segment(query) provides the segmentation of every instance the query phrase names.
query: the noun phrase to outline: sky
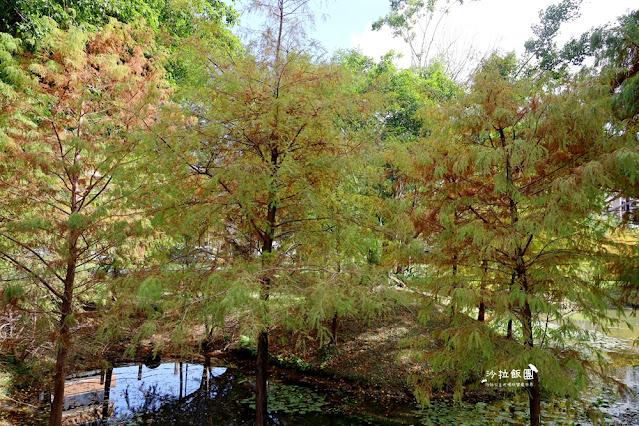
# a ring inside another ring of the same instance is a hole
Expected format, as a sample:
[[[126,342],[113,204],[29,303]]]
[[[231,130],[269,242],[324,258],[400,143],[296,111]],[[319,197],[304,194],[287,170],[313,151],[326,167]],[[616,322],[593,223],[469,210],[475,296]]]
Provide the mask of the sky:
[[[538,11],[560,0],[465,0],[463,5],[456,5],[447,19],[446,31],[437,32],[443,37],[459,39],[461,45],[468,46],[472,44],[472,49],[482,53],[497,48],[504,52],[514,50],[521,54],[524,50],[523,43],[532,36],[531,25],[539,22]],[[329,56],[338,49],[358,48],[363,53],[374,58],[378,59],[392,49],[403,54],[403,58],[396,61],[399,67],[409,67],[409,51],[402,41],[394,38],[388,28],[378,31],[372,31],[371,24],[389,11],[390,0],[311,0],[313,9],[321,15],[311,36],[319,40],[326,50]],[[589,29],[615,20],[619,16],[639,7],[639,0],[582,0],[581,15],[577,20],[562,27],[562,36],[566,41],[571,35],[577,36]],[[242,23],[249,26],[254,25],[250,17],[243,16]]]

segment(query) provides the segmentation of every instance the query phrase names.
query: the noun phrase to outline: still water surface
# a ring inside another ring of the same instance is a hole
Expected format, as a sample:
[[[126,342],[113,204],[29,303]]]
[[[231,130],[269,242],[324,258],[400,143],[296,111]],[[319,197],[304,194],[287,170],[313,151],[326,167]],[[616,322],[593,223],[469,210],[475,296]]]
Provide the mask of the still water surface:
[[[115,368],[105,373],[89,374],[67,381],[64,424],[97,424],[106,418],[109,424],[140,425],[145,424],[168,425],[249,425],[253,423],[254,412],[247,399],[253,395],[254,389],[253,383],[234,368],[213,367],[196,364],[171,362],[152,368],[142,365],[135,365]],[[272,424],[281,425],[314,425],[412,424],[399,418],[377,419],[374,423],[356,416],[343,413],[308,412],[303,414],[270,412]]]
[[[254,413],[248,400],[254,392],[253,382],[236,369],[174,362],[162,364],[154,368],[138,365],[119,367],[103,374],[98,373],[69,380],[64,423],[98,425],[104,418],[109,424],[126,425],[252,425]],[[356,413],[326,404],[321,406],[322,412],[299,413],[294,407],[293,412],[272,411],[270,415],[272,424],[309,426],[332,425],[378,425],[459,424],[478,425],[501,424],[505,414],[516,424],[527,421],[527,410],[525,397],[518,401],[496,401],[491,404],[473,404],[454,405],[436,402],[429,408],[419,410],[411,404],[400,406],[386,406],[361,401]],[[639,424],[639,409],[637,401],[630,398],[621,401],[610,394],[601,408],[607,415],[607,424],[626,425]],[[619,378],[629,385],[635,392],[639,391],[639,367],[630,367],[619,370]],[[559,424],[564,417],[560,412],[553,412],[552,419]],[[576,419],[581,424],[590,424],[583,419]],[[289,386],[295,393],[302,388]],[[546,419],[552,418],[548,411]]]
[[[91,372],[67,381],[64,424],[107,424],[138,425],[146,424],[167,425],[252,425],[254,412],[249,399],[254,393],[254,383],[237,369],[189,363],[171,362],[153,366],[133,365],[114,368],[105,372]],[[381,425],[444,424],[463,420],[468,424],[495,424],[493,419],[503,414],[504,407],[493,410],[489,406],[483,418],[474,406],[467,405],[461,409],[457,406],[441,405],[436,409],[418,410],[413,406],[382,406],[358,400],[359,411],[329,406],[323,397],[317,395],[315,407],[291,404],[284,410],[270,411],[271,423],[278,425]],[[639,424],[639,402],[631,398],[617,399],[601,407],[608,416],[608,424]],[[612,327],[606,335],[613,340],[611,346],[617,346],[621,341],[626,348],[632,347],[632,341],[639,338],[639,319],[628,310],[625,320],[634,325],[634,331],[623,324]],[[639,393],[639,366],[629,366],[618,369],[618,377],[634,391]],[[316,394],[311,390],[283,385],[279,385],[285,397],[294,400],[301,389],[309,393],[302,398],[316,398]],[[596,332],[601,331],[579,315],[573,313],[572,318],[583,329]],[[617,311],[610,311],[609,316],[615,318]],[[519,410],[527,411],[523,406]],[[498,401],[493,406],[503,403]]]

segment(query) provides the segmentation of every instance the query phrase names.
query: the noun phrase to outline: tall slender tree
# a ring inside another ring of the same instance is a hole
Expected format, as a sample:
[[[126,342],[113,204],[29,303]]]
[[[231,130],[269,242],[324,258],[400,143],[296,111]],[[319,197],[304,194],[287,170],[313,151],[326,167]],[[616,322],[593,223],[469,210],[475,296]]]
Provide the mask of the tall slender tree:
[[[98,264],[131,236],[149,231],[141,216],[129,203],[137,197],[144,197],[148,174],[143,172],[144,158],[150,152],[142,147],[144,139],[136,132],[144,127],[144,122],[155,118],[159,100],[165,96],[162,86],[162,69],[151,60],[152,42],[146,30],[112,23],[97,34],[86,33],[75,27],[65,32],[55,30],[29,67],[39,80],[40,90],[23,112],[25,119],[13,122],[12,144],[4,146],[1,156],[0,194],[2,198],[0,232],[0,254],[24,280],[22,284],[11,284],[2,288],[5,298],[29,311],[29,305],[43,316],[55,320],[56,356],[53,402],[49,425],[61,425],[65,382],[73,341],[72,330],[77,321],[78,297],[85,294],[108,277],[98,271]]]
[[[182,97],[184,106],[196,116],[190,126],[191,136],[165,138],[166,148],[188,167],[190,177],[185,182],[191,189],[193,205],[184,211],[189,223],[207,228],[207,232],[229,249],[224,269],[214,267],[211,272],[225,288],[208,291],[209,298],[218,293],[213,310],[226,310],[238,315],[244,328],[257,342],[256,383],[256,424],[263,425],[267,422],[267,374],[269,350],[269,331],[275,326],[303,329],[306,325],[319,326],[337,311],[339,303],[323,304],[331,294],[355,298],[335,275],[352,273],[326,265],[328,258],[321,250],[332,245],[328,243],[336,219],[334,205],[344,161],[359,148],[347,117],[367,113],[366,101],[350,98],[342,88],[345,75],[339,67],[314,61],[310,44],[301,36],[299,14],[308,12],[308,0],[253,2],[253,7],[267,14],[267,27],[261,38],[243,52],[212,49],[193,40],[199,59],[193,61],[201,71],[194,79],[198,83]]]
[[[417,151],[414,177],[416,196],[421,197],[429,252],[423,259],[429,266],[428,291],[434,296],[442,296],[453,314],[451,326],[441,334],[446,344],[433,367],[457,370],[456,392],[461,392],[466,381],[472,380],[485,369],[526,369],[529,364],[537,366],[529,392],[531,424],[540,424],[542,390],[575,398],[593,375],[601,375],[601,359],[575,349],[580,346],[589,347],[588,340],[565,313],[566,304],[580,311],[591,321],[604,327],[611,324],[605,313],[608,306],[621,306],[604,277],[609,276],[610,263],[628,253],[628,248],[609,239],[611,223],[604,214],[606,192],[616,171],[611,168],[615,158],[631,142],[613,128],[606,88],[592,87],[593,81],[575,79],[558,88],[515,77],[514,59],[493,57],[475,74],[471,91],[457,101],[430,109],[429,117],[439,123],[431,138],[423,140],[430,148]],[[512,335],[522,350],[515,349],[481,321],[470,321],[466,315],[481,305],[491,313],[493,325],[512,320],[518,325]],[[549,320],[558,325],[551,334],[544,326]]]

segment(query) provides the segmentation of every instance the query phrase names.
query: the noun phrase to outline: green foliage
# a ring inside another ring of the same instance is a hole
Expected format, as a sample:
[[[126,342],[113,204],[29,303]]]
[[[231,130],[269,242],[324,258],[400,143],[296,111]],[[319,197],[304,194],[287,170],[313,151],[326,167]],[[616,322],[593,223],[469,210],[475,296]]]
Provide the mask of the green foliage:
[[[385,124],[386,128],[392,136],[402,139],[423,135],[429,131],[416,113],[427,105],[444,101],[452,98],[460,93],[460,88],[446,76],[441,63],[435,63],[422,70],[416,76],[413,72],[406,70],[398,71],[396,75],[392,75],[390,87],[386,89],[391,101]]]
[[[25,296],[26,292],[25,288],[22,285],[18,284],[16,285],[9,285],[4,288],[2,294],[2,305],[8,304],[10,303],[14,303],[24,296]]]
[[[639,51],[637,44],[639,37],[639,11],[633,11],[619,19],[618,25],[611,28],[602,27],[594,31],[590,39],[591,48],[595,53],[598,65],[604,67],[604,77],[616,92],[613,103],[617,117],[621,119],[631,119],[639,115],[639,99],[637,90],[639,86]]]
[[[19,107],[23,100],[19,98],[21,93],[31,90],[35,85],[35,81],[31,77],[23,68],[20,63],[21,41],[12,37],[5,33],[0,33],[0,112],[0,149],[4,152],[14,152],[16,145],[13,138],[19,131],[15,124],[18,123],[32,125],[31,117],[25,115],[23,110]]]
[[[301,348],[310,341],[322,346],[333,339],[330,320],[354,317],[373,318],[393,309],[402,297],[421,297],[425,305],[418,315],[424,321],[433,306],[442,306],[450,320],[441,332],[414,341],[417,360],[429,360],[430,375],[414,377],[419,400],[427,401],[434,387],[448,387],[458,400],[466,389],[475,388],[486,369],[539,367],[542,390],[573,398],[598,374],[605,376],[605,363],[590,340],[565,313],[566,303],[603,329],[616,323],[604,313],[637,293],[636,244],[613,236],[617,223],[601,214],[610,193],[638,194],[636,128],[637,104],[637,12],[624,16],[617,26],[572,41],[560,52],[554,43],[561,24],[577,16],[579,1],[567,0],[544,11],[527,48],[541,60],[537,67],[566,77],[568,62],[578,63],[593,49],[604,72],[601,81],[582,75],[559,83],[538,72],[534,78],[520,78],[516,56],[488,58],[476,73],[466,93],[449,78],[440,62],[423,63],[424,50],[415,50],[418,66],[408,71],[395,68],[392,52],[377,62],[356,51],[340,52],[330,64],[311,56],[290,27],[282,39],[270,30],[259,45],[242,46],[221,24],[235,21],[235,12],[223,2],[202,0],[70,1],[19,1],[0,14],[0,29],[22,36],[34,51],[33,58],[23,54],[20,40],[0,32],[0,242],[3,309],[53,313],[67,300],[66,286],[101,306],[101,336],[111,340],[137,323],[136,340],[164,334],[175,353],[184,353],[195,326],[204,324],[206,338],[229,317],[239,322],[240,346],[255,351],[255,335],[276,328],[293,335]],[[415,21],[457,1],[391,0],[391,13],[377,22],[413,43]],[[302,414],[320,410],[325,400],[300,388],[278,385],[271,390],[271,410]],[[59,326],[49,315],[24,316],[38,346]],[[170,102],[158,43],[165,47],[177,105]],[[521,410],[505,411],[490,413],[495,423],[526,420]],[[63,326],[74,328],[83,317],[67,311]],[[279,359],[302,370],[312,368],[293,356]],[[491,321],[471,320],[482,303]],[[504,337],[509,321],[515,321],[510,340]],[[393,286],[410,286],[398,296]],[[485,415],[486,406],[472,408]],[[17,352],[30,353],[25,344]]]
[[[395,32],[395,36],[400,36],[407,25],[412,27],[411,23],[414,22],[422,10],[433,12],[437,0],[429,0],[427,3],[422,0],[390,0],[390,13],[386,16],[381,18],[373,24],[373,30],[378,30],[385,25],[390,26]]]
[[[111,302],[116,293],[104,295],[104,287],[111,277],[104,273],[103,264],[126,258],[126,266],[130,267],[140,259],[136,256],[150,232],[138,210],[147,199],[147,192],[156,179],[145,160],[154,145],[141,131],[147,122],[155,121],[160,102],[166,101],[166,85],[163,81],[163,70],[153,58],[154,45],[147,27],[125,25],[112,21],[98,33],[88,33],[75,26],[63,31],[53,26],[48,36],[40,41],[40,47],[29,60],[18,61],[23,73],[39,83],[16,90],[16,101],[0,111],[0,120],[11,119],[10,140],[0,151],[0,247],[3,275],[0,291],[4,296],[3,313],[8,312],[24,324],[19,341],[12,350],[19,362],[39,352],[42,346],[54,347],[58,355],[55,378],[63,383],[67,370],[66,359],[76,340],[75,329],[86,324],[86,316],[76,314],[85,301],[102,297]],[[109,337],[114,337],[128,322],[120,317],[116,322],[104,321],[111,326]],[[146,302],[159,297],[156,289],[148,285],[140,291]],[[54,396],[54,406],[61,408],[63,395]],[[17,292],[16,281],[23,288]]]
[[[156,302],[160,300],[164,293],[164,289],[161,281],[157,279],[153,278],[148,278],[139,285],[138,297],[140,304],[145,305]]]
[[[0,22],[0,31],[19,36],[35,47],[56,26],[66,29],[76,26],[99,27],[108,23],[110,19],[116,19],[123,23],[144,23],[153,31],[166,31],[168,36],[182,38],[192,35],[196,27],[195,21],[199,19],[211,22],[232,24],[237,18],[237,14],[232,7],[219,0],[140,0],[131,1],[109,0],[91,1],[81,0],[18,0],[11,6],[5,6],[6,12]]]
[[[28,75],[20,66],[16,56],[20,51],[21,43],[19,39],[14,38],[8,34],[4,33],[0,33],[0,80],[3,84],[3,95],[6,97],[12,97],[11,92],[7,92],[7,85],[15,87],[22,87],[27,86],[32,82]]]
[[[565,75],[571,63],[580,64],[589,52],[588,34],[584,34],[578,39],[571,39],[561,50],[557,47],[556,40],[562,24],[575,19],[579,16],[579,10],[582,0],[563,0],[559,3],[539,12],[540,23],[532,26],[535,38],[529,39],[525,44],[526,51],[537,58],[536,68],[547,71],[552,71],[557,76]]]
[[[277,355],[275,358],[275,362],[280,366],[286,368],[300,371],[305,372],[313,372],[317,370],[316,366],[313,365],[294,355],[282,356],[284,355]]]
[[[198,235],[216,242],[215,255],[201,263],[209,266],[211,276],[226,275],[221,287],[217,281],[206,280],[210,287],[196,286],[190,278],[185,289],[195,300],[219,293],[218,308],[211,307],[218,319],[231,312],[240,317],[244,334],[252,335],[268,327],[279,325],[302,332],[310,329],[323,330],[321,341],[327,341],[325,321],[336,313],[348,312],[355,304],[353,300],[366,290],[353,290],[361,275],[350,272],[350,265],[365,259],[352,245],[358,236],[351,234],[343,252],[336,239],[345,235],[336,231],[342,225],[343,199],[348,197],[340,187],[340,179],[350,167],[346,158],[359,150],[356,122],[372,113],[367,104],[369,97],[349,98],[351,80],[340,67],[316,62],[303,52],[281,50],[279,55],[257,51],[235,51],[194,40],[183,58],[191,64],[190,78],[183,81],[183,90],[179,95],[184,105],[200,118],[190,121],[191,134],[186,138],[171,136],[161,155],[174,158],[178,165],[172,168],[186,172],[172,203],[183,203],[183,193],[194,194],[192,207],[179,212],[180,219],[170,218],[177,234]],[[215,271],[217,256],[223,258],[226,271]]]
[[[69,217],[67,223],[68,228],[73,231],[80,231],[86,228],[91,223],[90,219],[86,216],[80,213],[72,213]]]

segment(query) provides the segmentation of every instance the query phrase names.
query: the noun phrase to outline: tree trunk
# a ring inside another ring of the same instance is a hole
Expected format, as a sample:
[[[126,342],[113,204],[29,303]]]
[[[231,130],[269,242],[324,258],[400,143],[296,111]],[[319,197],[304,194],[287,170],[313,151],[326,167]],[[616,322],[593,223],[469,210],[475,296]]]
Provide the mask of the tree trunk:
[[[521,284],[521,289],[528,295],[533,295],[534,292],[529,287],[526,274],[527,270],[526,264],[523,257],[533,238],[533,234],[530,234],[528,240],[525,244],[517,246],[515,254],[513,273],[511,280],[511,287],[516,283],[518,279]],[[509,194],[510,222],[511,228],[515,233],[515,224],[519,221],[518,209],[515,194],[519,191],[515,188],[512,170],[510,153],[506,150],[506,176],[507,190]],[[537,373],[533,371],[533,387],[528,390],[529,394],[530,424],[536,426],[541,424],[540,415],[541,414],[539,381]],[[521,323],[525,350],[532,350],[534,345],[533,329],[532,324],[532,312],[528,301],[526,299],[521,311]],[[499,131],[502,147],[506,148],[506,140],[504,129],[500,127]],[[509,320],[508,325],[507,337],[512,339],[512,320]]]
[[[541,425],[541,397],[540,393],[538,373],[533,372],[533,385],[529,392],[529,402],[530,410],[531,426],[536,426]]]
[[[266,426],[268,418],[267,405],[267,380],[268,358],[268,331],[264,331],[259,334],[257,349],[256,374],[256,426]]]
[[[49,421],[49,426],[60,426],[64,407],[64,389],[68,365],[68,359],[71,346],[71,339],[69,319],[73,312],[73,295],[78,255],[77,243],[81,234],[71,229],[67,235],[68,249],[68,255],[66,265],[66,272],[64,280],[64,290],[60,302],[60,310],[59,337],[57,343],[57,352],[54,381],[54,398],[51,409],[51,415]],[[78,191],[79,179],[76,172],[71,173],[67,168],[67,172],[71,178],[71,192],[70,201],[71,213],[78,213],[80,209],[78,202]],[[76,148],[74,159],[74,165],[80,161],[80,151]],[[80,135],[80,128],[78,127],[78,138]]]
[[[506,338],[508,339],[512,339],[512,329],[513,323],[512,319],[509,319],[508,322],[507,329],[507,333]]]
[[[481,284],[480,295],[482,297],[479,305],[478,321],[485,322],[485,302],[483,298],[484,292],[485,292],[487,272],[488,270],[488,263],[485,259],[483,262],[482,260],[483,272]]]
[[[183,372],[183,364],[181,361],[179,364],[179,373],[180,379],[179,377],[180,385],[179,398],[182,399],[183,395],[183,385],[184,381]]]
[[[210,357],[206,356],[204,364],[202,381],[201,388],[203,384],[206,393],[206,398],[209,399],[210,397],[210,364]]]
[[[276,45],[276,59],[275,57],[276,64],[279,64],[281,51],[282,41],[283,28],[284,24],[284,0],[278,0],[278,22],[279,20],[278,35]]]
[[[538,374],[533,371],[533,386],[529,390],[529,400],[530,422],[531,426],[537,426],[541,424],[540,416],[541,414],[541,399]],[[533,343],[534,345],[532,323],[532,313],[529,303],[525,301],[522,311],[522,325],[524,337],[524,344],[525,348],[533,349]],[[527,286],[524,282],[524,289],[527,290]]]
[[[64,405],[64,390],[67,373],[67,365],[68,361],[70,337],[69,328],[65,322],[64,315],[62,320],[63,324],[60,331],[55,369],[54,384],[54,397],[51,408],[51,413],[49,421],[49,426],[60,426],[61,424]]]
[[[456,285],[457,263],[457,257],[455,254],[453,257],[452,274],[453,278],[452,279],[453,281],[452,286],[455,290],[456,289]],[[450,303],[451,310],[450,317],[450,321],[453,321],[456,312],[455,311],[455,306],[452,302],[452,296],[451,298],[451,305]]]
[[[268,326],[258,336],[256,368],[256,426],[266,426],[268,421],[267,400],[267,380],[268,358]],[[275,193],[269,194],[269,205],[267,211],[267,228],[262,234],[262,266],[265,266],[264,261],[265,257],[273,251],[274,234],[276,223],[277,206],[275,200]],[[265,302],[269,299],[271,286],[271,276],[267,273],[262,280],[261,297]],[[275,145],[271,150],[271,166],[273,167],[272,176],[276,180],[279,151]]]
[[[51,408],[51,415],[49,421],[49,426],[60,426],[64,407],[64,390],[67,373],[69,352],[71,347],[71,338],[69,322],[69,318],[72,313],[73,283],[75,278],[75,262],[69,261],[67,268],[67,274],[65,282],[65,289],[61,306],[61,310],[59,328],[59,337],[57,343],[57,351],[54,381],[54,397]]]
[[[338,317],[337,313],[335,313],[332,319],[331,328],[331,333],[332,331],[331,338],[331,344],[336,345],[337,343],[337,339],[338,321]]]
[[[482,302],[480,302],[479,306],[478,321],[482,321],[482,323],[485,319],[485,304],[483,300]]]

